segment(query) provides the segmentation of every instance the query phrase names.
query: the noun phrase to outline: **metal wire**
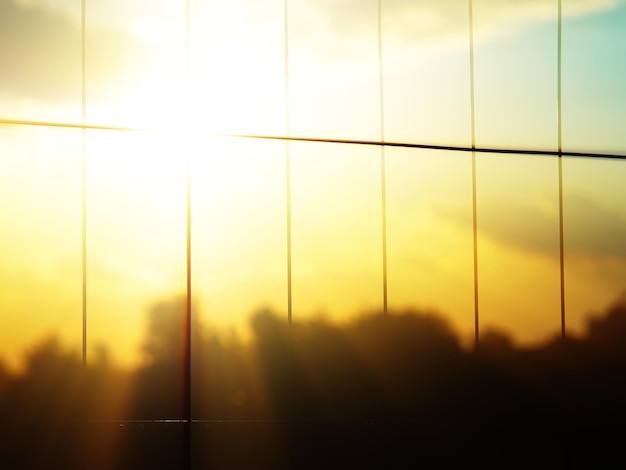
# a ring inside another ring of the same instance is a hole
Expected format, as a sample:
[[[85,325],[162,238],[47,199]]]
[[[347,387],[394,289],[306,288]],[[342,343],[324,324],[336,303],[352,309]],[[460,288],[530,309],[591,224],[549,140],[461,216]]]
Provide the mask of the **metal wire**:
[[[383,144],[380,149],[381,153],[380,163],[381,167],[381,189],[382,245],[383,291],[383,311],[385,315],[388,313],[388,279],[387,268],[388,264],[387,259],[387,212],[386,189],[386,170],[385,147]],[[378,0],[378,54],[379,76],[379,97],[380,119],[380,138],[381,142],[385,142],[385,134],[384,91],[383,43],[382,26],[382,0]]]
[[[292,284],[292,234],[291,201],[291,163],[290,140],[287,138],[285,147],[286,207],[286,226],[287,248],[287,299],[288,321],[291,329],[293,315]],[[290,110],[289,65],[289,4],[288,0],[284,0],[283,7],[284,23],[284,83],[285,117],[285,136],[289,137],[290,133]]]
[[[192,279],[191,262],[192,256],[191,233],[191,152],[188,139],[185,143],[186,153],[186,287],[185,310],[185,331],[184,372],[183,418],[185,422],[184,431],[184,447],[182,457],[182,468],[192,468],[191,462],[192,450],[191,428],[192,418],[192,370],[191,366],[192,358]],[[185,52],[186,56],[185,67],[187,86],[190,87],[191,63],[191,9],[190,0],[185,0]],[[189,97],[185,95],[186,105],[189,105]]]
[[[87,129],[85,126],[87,121],[86,76],[86,9],[85,0],[81,0],[81,110],[82,143],[81,170],[81,239],[82,253],[81,255],[82,265],[82,364],[85,369],[87,363],[87,186],[86,182],[87,174]]]
[[[476,157],[475,118],[475,97],[474,74],[474,42],[473,1],[469,0],[468,4],[469,24],[469,42],[470,106],[471,141],[472,157],[471,163],[472,173],[472,211],[473,245],[473,267],[474,289],[474,320],[475,348],[479,343],[479,300],[478,277],[478,240],[477,199]]]
[[[563,184],[563,169],[562,136],[562,0],[558,0],[558,12],[557,65],[557,112],[558,156],[558,180],[559,202],[559,240],[560,282],[561,331],[561,336],[565,337],[566,332],[565,295],[565,278],[564,255],[564,211]]]
[[[461,152],[471,152],[491,154],[502,154],[544,156],[558,156],[621,160],[626,160],[626,154],[589,152],[542,150],[517,149],[507,148],[471,147],[400,142],[368,140],[322,138],[273,135],[240,134],[232,133],[214,133],[206,131],[206,139],[218,137],[301,142],[378,146]],[[84,124],[43,121],[17,120],[0,118],[0,125],[14,125],[37,126],[110,131],[143,132],[167,132],[167,129],[116,126],[89,124]]]

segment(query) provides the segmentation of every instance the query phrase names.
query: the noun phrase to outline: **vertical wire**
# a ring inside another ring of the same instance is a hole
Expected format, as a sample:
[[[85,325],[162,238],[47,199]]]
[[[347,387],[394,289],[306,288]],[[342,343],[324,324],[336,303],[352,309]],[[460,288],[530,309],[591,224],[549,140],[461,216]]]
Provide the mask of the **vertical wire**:
[[[288,138],[285,142],[286,148],[286,165],[285,169],[286,173],[286,218],[287,252],[287,294],[288,322],[291,329],[292,323],[292,229],[291,206],[291,165],[290,142]],[[289,86],[289,30],[288,23],[289,7],[288,0],[284,0],[283,8],[284,42],[284,75],[285,87],[284,91],[285,107],[285,136],[290,137],[290,106],[289,97],[290,93]]]
[[[381,169],[381,184],[382,224],[382,252],[383,274],[383,311],[386,316],[388,312],[388,287],[387,264],[387,230],[386,173],[385,150],[385,145],[380,145],[381,155],[380,161]],[[380,118],[380,139],[383,144],[385,140],[384,111],[383,51],[382,30],[382,0],[378,0],[378,54],[379,76],[379,96]]]
[[[86,219],[87,215],[87,188],[86,179],[87,175],[86,146],[87,131],[84,126],[82,129],[82,141],[81,186],[82,197],[81,206],[81,219],[82,225],[81,230],[82,256],[82,363],[84,369],[87,363],[87,223]],[[85,0],[81,0],[81,79],[82,83],[81,98],[81,115],[82,125],[86,126],[86,29],[85,25],[86,15],[86,11]]]
[[[565,282],[564,259],[564,225],[563,202],[563,188],[562,145],[562,0],[558,0],[558,23],[557,46],[557,128],[558,150],[559,209],[559,236],[560,258],[560,296],[561,318],[561,336],[565,337],[565,320]]]
[[[381,181],[382,252],[383,284],[383,313],[385,320],[388,320],[388,293],[387,258],[387,221],[386,180],[385,135],[384,118],[384,73],[383,60],[382,7],[382,0],[378,0],[378,15],[377,26],[379,81],[379,98],[380,120],[380,157]],[[385,321],[383,358],[386,368],[391,366],[390,344],[393,339],[391,336],[389,321]],[[385,414],[391,413],[385,406]]]
[[[477,198],[476,157],[475,121],[475,102],[474,69],[474,38],[473,1],[469,0],[469,20],[470,84],[470,101],[471,123],[471,136],[472,158],[472,201],[473,223],[473,265],[474,287],[474,311],[475,345],[477,348],[479,341],[479,301],[478,278],[478,263]]]
[[[185,448],[183,452],[183,468],[191,468],[192,445],[191,440],[191,429],[192,417],[191,413],[192,399],[191,365],[192,337],[192,309],[191,300],[192,296],[191,289],[192,284],[191,261],[192,250],[191,245],[191,151],[188,137],[184,143],[186,156],[186,282],[185,317],[185,329],[184,334],[185,340],[184,363],[184,417],[185,421],[184,430],[184,440]],[[190,35],[191,9],[190,0],[185,0],[185,76],[187,92],[184,98],[186,100],[185,104],[186,112],[189,114],[191,77],[190,62]],[[189,126],[189,120],[186,125]]]
[[[288,321],[291,326],[292,323],[293,316],[292,285],[292,238],[291,195],[291,167],[290,142],[286,140],[286,205],[287,245],[287,291]]]

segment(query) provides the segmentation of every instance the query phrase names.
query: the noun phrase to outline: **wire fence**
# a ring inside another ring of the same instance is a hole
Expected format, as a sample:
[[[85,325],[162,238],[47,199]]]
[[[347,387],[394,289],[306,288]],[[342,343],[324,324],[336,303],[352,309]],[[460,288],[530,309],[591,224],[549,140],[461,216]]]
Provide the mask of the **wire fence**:
[[[379,140],[362,140],[296,136],[291,133],[290,125],[289,0],[284,0],[283,10],[284,32],[285,123],[283,135],[226,134],[216,134],[207,129],[205,136],[281,141],[285,143],[286,207],[285,227],[286,231],[287,313],[289,323],[293,321],[292,266],[292,176],[290,144],[296,142],[373,146],[380,148],[382,256],[382,285],[383,311],[388,311],[387,236],[387,203],[386,198],[387,184],[385,150],[389,148],[403,148],[442,151],[451,151],[463,154],[472,153],[472,204],[474,325],[475,341],[478,345],[480,323],[478,266],[480,259],[477,240],[478,236],[476,162],[476,154],[551,156],[558,158],[560,301],[561,335],[565,336],[566,331],[564,238],[563,213],[563,180],[562,157],[569,157],[626,160],[626,155],[617,153],[604,153],[564,151],[562,144],[562,1],[558,0],[558,32],[555,47],[557,54],[557,110],[555,116],[557,123],[557,150],[539,150],[504,148],[490,148],[476,146],[474,80],[474,31],[473,0],[468,0],[469,36],[469,72],[471,140],[471,146],[435,145],[431,144],[387,141],[385,137],[385,115],[383,30],[382,26],[383,14],[382,0],[378,0],[377,34],[379,89]],[[82,129],[82,355],[83,365],[87,364],[88,313],[87,308],[87,244],[88,240],[87,225],[88,209],[86,176],[88,163],[87,131],[94,130],[117,132],[153,132],[159,130],[147,128],[90,124],[88,117],[86,58],[88,54],[85,37],[86,31],[85,0],[81,0],[81,52],[82,68],[81,123],[25,120],[0,118],[1,125],[35,126]],[[186,259],[187,271],[186,290],[187,298],[186,303],[187,313],[186,330],[187,344],[191,336],[191,287],[192,237],[191,220],[192,210],[190,167],[188,162],[187,173]],[[185,1],[186,54],[187,74],[190,74],[190,63],[193,57],[190,44],[193,13],[190,0]],[[185,419],[191,421],[191,354],[189,348],[185,360],[186,392]]]

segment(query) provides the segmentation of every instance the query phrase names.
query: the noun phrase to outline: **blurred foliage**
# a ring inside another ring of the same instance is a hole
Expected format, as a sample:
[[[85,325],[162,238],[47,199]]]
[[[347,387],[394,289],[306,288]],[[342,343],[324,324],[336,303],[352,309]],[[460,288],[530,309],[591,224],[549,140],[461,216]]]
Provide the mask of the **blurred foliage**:
[[[287,468],[304,453],[316,452],[309,433],[320,431],[322,439],[337,431],[347,446],[355,438],[374,435],[395,447],[410,438],[424,452],[433,448],[480,449],[480,442],[496,442],[503,456],[524,436],[532,436],[535,442],[548,442],[552,436],[570,436],[573,444],[582,436],[609,436],[596,430],[612,428],[611,424],[626,419],[626,297],[621,297],[602,314],[589,317],[587,334],[579,338],[555,338],[536,349],[518,349],[504,331],[484,331],[478,349],[464,350],[456,334],[442,318],[429,312],[410,311],[366,314],[341,327],[319,318],[290,324],[270,311],[259,312],[250,319],[254,337],[250,343],[224,338],[195,320],[191,327],[191,407],[193,419],[204,426],[195,436],[210,435],[214,445],[200,445],[199,462],[219,464],[221,455],[234,444],[256,449],[250,456],[262,454],[277,465],[278,454]],[[84,368],[78,352],[67,349],[54,337],[44,339],[25,352],[25,370],[17,375],[0,362],[0,422],[3,432],[11,428],[11,438],[0,443],[5,460],[19,466],[6,468],[45,468],[46,462],[62,462],[63,468],[80,468],[87,458],[90,468],[117,468],[122,462],[159,461],[154,468],[176,468],[184,445],[179,427],[162,421],[185,419],[184,372],[186,318],[184,298],[157,303],[149,312],[140,368],[125,371],[111,361],[105,347],[98,348]],[[220,435],[209,423],[244,423],[237,430]],[[334,455],[346,447],[328,442],[320,455]],[[260,433],[245,434],[253,422],[269,427]],[[140,430],[152,420],[160,420],[158,430]],[[455,452],[446,456],[463,462],[464,457]],[[384,436],[374,433],[393,422]],[[230,448],[230,455],[245,460],[245,456]],[[318,423],[336,423],[321,432]],[[357,427],[346,432],[346,423]]]

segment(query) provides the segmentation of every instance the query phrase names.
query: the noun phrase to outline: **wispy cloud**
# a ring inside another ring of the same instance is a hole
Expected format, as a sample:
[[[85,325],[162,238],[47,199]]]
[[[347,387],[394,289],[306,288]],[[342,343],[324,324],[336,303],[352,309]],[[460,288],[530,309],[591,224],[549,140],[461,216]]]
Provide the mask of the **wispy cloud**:
[[[478,208],[478,224],[479,233],[497,243],[513,249],[555,258],[559,257],[557,197],[510,201],[505,199],[484,201]],[[619,207],[604,205],[582,191],[568,193],[564,202],[564,246],[569,260],[587,260],[598,262],[617,260],[626,264],[626,217]],[[443,219],[468,228],[470,222],[464,212],[442,207],[439,212]]]
[[[438,50],[467,46],[469,27],[469,8],[467,0],[382,0],[383,39],[389,53],[406,53],[407,48],[432,48]],[[300,1],[296,0],[292,2],[291,17],[296,25],[293,33],[296,40],[310,45],[309,53],[325,51],[345,57],[363,50],[363,40],[375,38],[377,31],[377,2],[373,0],[332,0]],[[476,41],[485,41],[503,34],[519,31],[542,22],[557,20],[557,2],[548,2],[544,0],[475,0],[473,4]],[[624,0],[570,0],[563,6],[563,15],[567,17],[580,16],[613,8],[624,3]]]
[[[54,9],[34,2],[17,2],[10,0],[0,0],[0,62],[2,69],[0,76],[0,94],[3,98],[6,112],[7,100],[17,101],[26,100],[39,103],[60,102],[80,99],[81,89],[81,36],[80,25],[65,8]],[[133,37],[132,33],[121,28],[106,28],[87,29],[87,54],[88,92],[115,90],[120,78],[125,82],[132,81],[160,61],[159,50],[150,48]]]
[[[0,0],[0,61],[2,68],[0,79],[0,95],[26,97],[31,100],[75,100],[80,89],[80,25],[77,19],[78,8],[71,8],[70,0]],[[128,4],[118,1],[89,4],[88,69],[93,90],[116,86],[120,71],[124,71],[127,82],[136,73],[145,79],[149,74],[146,62],[163,62],[164,47],[161,43],[151,45],[141,41],[142,36],[156,37],[158,22],[150,20],[149,14],[157,12],[164,21],[180,22],[180,18],[170,19],[162,3],[143,1]],[[291,0],[289,4],[289,29],[292,59],[305,58],[324,64],[331,58],[345,63],[366,57],[377,58],[377,0]],[[417,49],[437,52],[467,46],[468,22],[468,1],[461,0],[384,0],[382,4],[383,34],[386,58],[409,60],[411,52]],[[273,45],[262,50],[283,53],[282,0],[216,0],[210,3],[197,0],[194,10],[193,29],[201,35],[205,23],[218,14],[222,30],[237,33],[224,35],[226,50],[237,37],[254,34],[253,43],[267,43]],[[556,18],[557,3],[542,0],[474,0],[474,12],[477,40],[486,40]],[[566,17],[579,16],[610,9],[624,4],[626,0],[567,0],[563,12]],[[250,53],[250,60],[260,60],[255,56],[260,49],[256,46]],[[117,28],[101,29],[106,22]],[[143,8],[148,16],[140,14]]]
[[[62,15],[33,7],[16,4],[10,0],[0,0],[0,62],[2,69],[0,76],[0,93],[26,96],[32,99],[74,99],[80,91],[80,31],[70,19]]]

